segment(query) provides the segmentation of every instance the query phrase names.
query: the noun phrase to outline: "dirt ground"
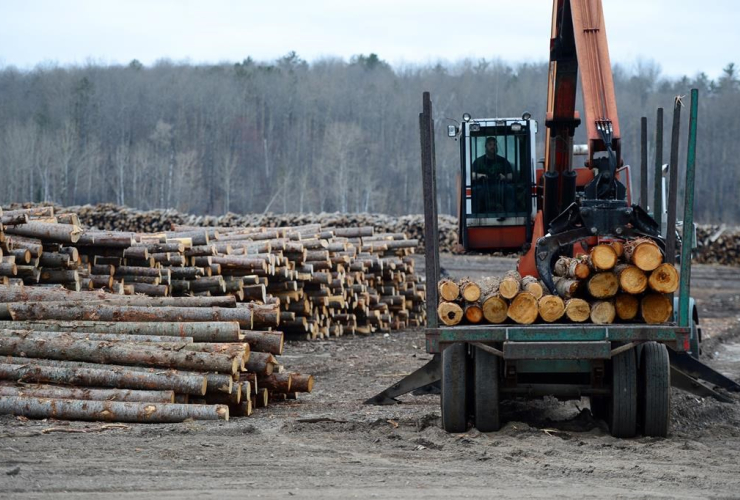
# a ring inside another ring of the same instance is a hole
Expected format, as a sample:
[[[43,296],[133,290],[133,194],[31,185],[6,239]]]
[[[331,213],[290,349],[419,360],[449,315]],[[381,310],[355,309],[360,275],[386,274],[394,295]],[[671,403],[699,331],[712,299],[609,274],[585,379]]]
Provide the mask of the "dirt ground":
[[[440,430],[438,396],[403,396],[403,404],[390,407],[366,407],[362,402],[429,360],[421,330],[382,336],[290,343],[282,360],[291,369],[316,375],[315,391],[296,402],[276,404],[249,417],[218,423],[200,422],[166,425],[132,425],[109,427],[99,423],[21,421],[13,417],[0,417],[0,498],[99,498],[103,494],[116,498],[285,498],[289,497],[368,498],[528,497],[533,498],[605,497],[740,498],[740,404],[723,404],[677,391],[673,392],[673,427],[669,438],[614,439],[608,433],[604,423],[591,418],[586,401],[562,403],[554,400],[505,403],[503,430],[485,435],[474,430],[453,436]],[[692,276],[693,293],[699,303],[705,339],[706,361],[736,379],[740,379],[740,269],[696,265]],[[513,267],[514,260],[468,257],[443,257],[442,266],[453,276],[489,274]]]

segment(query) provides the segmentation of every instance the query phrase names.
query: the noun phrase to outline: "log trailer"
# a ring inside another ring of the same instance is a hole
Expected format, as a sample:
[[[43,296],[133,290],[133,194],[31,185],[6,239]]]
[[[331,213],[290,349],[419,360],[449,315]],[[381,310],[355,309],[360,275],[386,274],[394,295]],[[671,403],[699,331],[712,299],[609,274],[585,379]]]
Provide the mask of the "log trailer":
[[[638,238],[652,238],[666,254],[680,254],[680,283],[673,321],[663,324],[563,324],[439,326],[437,315],[439,266],[432,103],[429,93],[424,93],[420,125],[425,217],[427,308],[426,348],[433,360],[371,399],[367,404],[395,404],[397,396],[424,388],[441,387],[442,427],[449,432],[464,432],[471,421],[482,432],[500,429],[500,401],[505,398],[554,396],[560,399],[590,398],[593,416],[606,419],[613,436],[625,438],[636,435],[667,436],[670,426],[670,385],[728,402],[732,400],[711,386],[740,392],[740,385],[698,361],[700,329],[689,287],[693,231],[685,230],[682,239],[663,237],[659,225],[643,206],[632,204],[628,168],[622,163],[620,133],[601,0],[554,0],[550,52],[545,170],[535,168],[534,137],[537,125],[527,113],[520,118],[473,120],[466,114],[461,127],[448,130],[448,135],[460,135],[463,188],[460,209],[460,241],[466,248],[483,250],[531,244],[519,262],[520,274],[538,276],[551,292],[556,294],[552,273],[553,262],[561,255],[579,255],[601,240]],[[488,138],[495,137],[498,153],[503,152],[512,167],[486,188],[499,198],[481,201],[472,170],[478,147],[482,151]],[[693,228],[693,212],[698,91],[692,90],[683,228]],[[573,134],[581,119],[574,107],[579,69],[588,139],[586,167],[573,168]]]

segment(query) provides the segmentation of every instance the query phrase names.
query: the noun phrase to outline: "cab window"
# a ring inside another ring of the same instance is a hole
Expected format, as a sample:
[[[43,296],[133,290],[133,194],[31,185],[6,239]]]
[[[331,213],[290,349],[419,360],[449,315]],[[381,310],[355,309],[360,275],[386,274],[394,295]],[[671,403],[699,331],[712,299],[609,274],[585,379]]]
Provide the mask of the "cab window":
[[[471,167],[471,194],[473,217],[512,217],[528,215],[529,187],[531,182],[529,178],[526,134],[494,134],[482,128],[481,133],[470,137]]]

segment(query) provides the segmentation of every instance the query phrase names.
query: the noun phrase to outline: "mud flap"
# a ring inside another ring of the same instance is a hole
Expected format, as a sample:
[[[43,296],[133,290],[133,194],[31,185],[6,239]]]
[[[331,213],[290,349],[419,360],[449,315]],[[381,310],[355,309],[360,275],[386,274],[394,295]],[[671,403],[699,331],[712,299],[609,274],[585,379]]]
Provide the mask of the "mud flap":
[[[404,378],[386,389],[377,395],[365,401],[364,404],[377,405],[387,405],[400,404],[401,402],[394,398],[436,383],[441,380],[441,355],[436,353],[429,362]]]

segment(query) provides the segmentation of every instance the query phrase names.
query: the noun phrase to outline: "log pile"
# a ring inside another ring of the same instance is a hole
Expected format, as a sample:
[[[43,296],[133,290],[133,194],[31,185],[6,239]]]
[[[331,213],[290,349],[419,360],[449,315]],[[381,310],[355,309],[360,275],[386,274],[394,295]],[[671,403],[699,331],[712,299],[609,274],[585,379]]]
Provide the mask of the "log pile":
[[[661,250],[651,239],[636,239],[631,241],[602,243],[592,248],[590,252],[577,258],[560,257],[554,265],[555,290],[549,291],[543,283],[530,276],[522,277],[514,270],[501,277],[492,277],[477,282],[467,279],[456,281],[444,279],[438,283],[439,296],[438,317],[442,323],[449,326],[480,323],[501,324],[509,321],[520,324],[564,322],[581,323],[610,324],[616,321],[660,324],[669,321],[673,313],[672,300],[666,295],[677,291],[679,284],[679,274],[674,266],[664,262]]]
[[[740,266],[740,227],[730,227],[724,225],[699,225],[697,229],[697,244],[698,248],[695,251],[695,262],[711,264],[720,264],[734,266]]]
[[[6,212],[8,221],[16,224],[6,227],[3,262],[4,282],[32,286],[57,284],[74,291],[99,289],[126,295],[143,295],[165,299],[169,297],[212,297],[210,312],[158,309],[160,317],[203,321],[202,315],[211,315],[206,319],[226,319],[239,321],[243,328],[280,328],[287,336],[310,339],[390,331],[424,324],[424,282],[414,271],[413,252],[419,242],[399,233],[376,234],[372,227],[328,228],[313,224],[281,228],[203,227],[176,225],[158,233],[82,229],[76,213],[56,213],[53,207],[37,207]],[[55,310],[56,319],[114,318],[128,313],[126,309],[112,308],[103,303]],[[216,297],[235,298],[238,304],[233,310],[220,310]],[[132,307],[143,307],[148,301],[139,299]]]
[[[144,310],[151,308],[172,309],[187,304],[183,309],[200,310],[212,309],[207,300],[193,301],[200,298],[174,298],[175,306],[156,305],[148,307],[128,306],[128,296],[83,292],[72,292],[58,287],[32,288],[0,286],[0,300],[15,320],[0,322],[0,413],[10,413],[27,417],[130,422],[177,422],[189,419],[221,419],[228,420],[229,416],[247,416],[270,401],[295,399],[298,392],[312,392],[313,376],[287,372],[277,359],[283,350],[283,333],[274,331],[244,331],[238,321],[148,321]],[[107,308],[129,308],[129,315],[110,322],[86,320],[57,320],[56,310],[78,308],[81,300],[105,302]],[[27,316],[15,314],[19,310],[29,313],[39,320],[26,320]],[[276,377],[282,380],[282,385],[273,384]]]
[[[122,231],[138,233],[155,233],[169,231],[173,225],[231,228],[257,227],[266,228],[283,228],[318,224],[324,228],[337,228],[372,227],[375,233],[406,234],[408,238],[417,241],[416,251],[423,253],[424,244],[423,223],[423,215],[412,215],[398,216],[362,213],[356,214],[335,213],[279,214],[270,213],[262,214],[238,214],[230,213],[218,216],[182,214],[172,209],[159,209],[144,211],[111,204],[100,204],[66,207],[53,206],[57,214],[74,214],[84,226],[106,231]],[[457,243],[457,225],[456,218],[446,215],[439,215],[440,252],[452,252]],[[12,205],[12,208],[30,208],[38,205]]]
[[[29,417],[134,422],[175,422],[191,419],[227,419],[231,416],[247,416],[270,401],[295,399],[297,393],[312,391],[313,376],[287,372],[276,357],[282,354],[284,333],[275,329],[286,315],[281,307],[291,302],[267,294],[267,277],[278,273],[271,268],[282,255],[264,254],[259,267],[251,264],[259,258],[241,257],[250,261],[249,271],[262,270],[262,276],[245,274],[240,264],[226,263],[224,274],[209,259],[191,276],[186,268],[189,260],[202,257],[193,242],[206,233],[174,237],[83,230],[74,216],[60,216],[48,208],[1,212],[0,238],[3,278],[0,288],[0,412]],[[173,271],[185,274],[183,280],[197,290],[172,297]],[[226,279],[239,282],[227,292]],[[212,294],[212,275],[220,285]],[[163,260],[156,259],[161,253],[170,254]],[[212,244],[209,253],[219,256]],[[242,283],[252,275],[249,287]],[[295,320],[289,313],[286,321]]]
[[[424,253],[423,215],[394,216],[383,214],[342,214],[338,213],[300,214],[249,214],[243,215],[231,213],[220,216],[182,214],[172,209],[143,211],[111,204],[99,204],[67,207],[55,207],[57,212],[76,215],[82,224],[102,230],[111,230],[148,233],[167,231],[174,224],[205,227],[286,227],[310,224],[341,228],[361,226],[372,226],[376,233],[405,233],[410,239],[418,240],[417,253]],[[735,266],[740,265],[740,228],[723,225],[705,225],[698,225],[695,261],[699,263],[722,264]],[[457,244],[457,218],[440,213],[438,220],[440,252],[453,253],[462,251]],[[13,208],[28,208],[35,205],[13,205]]]

